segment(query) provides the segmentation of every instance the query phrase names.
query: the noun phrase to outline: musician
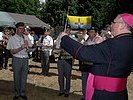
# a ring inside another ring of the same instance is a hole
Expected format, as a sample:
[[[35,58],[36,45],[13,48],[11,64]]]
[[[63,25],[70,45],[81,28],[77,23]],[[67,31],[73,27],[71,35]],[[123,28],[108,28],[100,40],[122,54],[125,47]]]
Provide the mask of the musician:
[[[2,70],[3,66],[3,36],[2,38],[3,35],[3,31],[2,33],[3,29],[1,27],[0,30],[0,70]]]
[[[47,76],[49,76],[49,73],[50,61],[49,57],[51,56],[53,44],[53,39],[50,35],[50,30],[44,28],[43,31],[43,35],[40,37],[39,42],[41,49],[41,63],[42,71],[42,75]]]
[[[4,55],[4,59],[5,57],[4,62],[4,68],[7,69],[8,67],[8,59],[10,56],[11,55],[9,50],[7,49],[6,48],[9,38],[12,36],[11,32],[9,28],[4,28],[4,29],[3,33],[4,32],[3,36],[3,40],[4,52],[3,51]]]
[[[10,51],[13,56],[12,61],[13,73],[14,79],[14,83],[15,97],[14,95],[13,100],[18,100],[19,97],[22,97],[23,100],[27,100],[26,91],[26,83],[28,72],[28,58],[29,60],[27,49],[30,47],[32,47],[32,45],[27,35],[24,35],[25,29],[25,24],[22,22],[18,22],[16,25],[16,34],[10,38],[7,44],[7,49],[10,50]]]
[[[57,65],[58,71],[58,78],[59,88],[59,92],[58,96],[60,96],[64,95],[64,97],[69,97],[71,84],[71,77],[72,63],[73,57],[67,52],[63,49],[60,48],[60,46],[59,42],[61,42],[59,38],[60,38],[58,35],[57,41],[56,48],[61,50],[60,53],[60,54]],[[65,32],[72,38],[71,31],[71,27],[72,26],[68,25],[67,24]]]

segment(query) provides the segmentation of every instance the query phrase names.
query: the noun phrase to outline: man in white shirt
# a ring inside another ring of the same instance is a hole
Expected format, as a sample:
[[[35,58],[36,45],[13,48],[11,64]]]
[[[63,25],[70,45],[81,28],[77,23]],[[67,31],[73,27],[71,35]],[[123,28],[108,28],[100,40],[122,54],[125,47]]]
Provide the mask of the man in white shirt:
[[[1,27],[0,30],[0,60],[1,58],[0,63],[0,70],[2,70],[3,66],[3,59],[2,61],[3,57],[3,47],[4,49],[3,44],[3,31],[2,33],[3,29]]]
[[[26,83],[28,72],[28,53],[27,51],[28,47],[32,47],[32,45],[27,35],[24,35],[25,30],[25,26],[23,22],[18,22],[16,25],[16,34],[10,38],[7,44],[7,49],[10,50],[11,54],[13,55],[12,64],[13,69],[14,83],[15,95],[13,99],[14,100],[18,100],[20,96],[23,100],[27,100],[26,91]]]
[[[41,45],[41,61],[42,73],[44,76],[48,76],[49,72],[50,62],[49,63],[49,58],[52,52],[53,43],[53,39],[50,35],[50,31],[49,30],[45,30],[44,28],[44,35],[41,37],[40,37],[39,41]]]
[[[27,35],[32,45],[34,45],[34,37],[31,35],[30,28],[29,26],[26,26],[25,31],[25,35]],[[29,48],[29,53],[28,54],[30,59],[32,56],[32,49],[30,50]]]

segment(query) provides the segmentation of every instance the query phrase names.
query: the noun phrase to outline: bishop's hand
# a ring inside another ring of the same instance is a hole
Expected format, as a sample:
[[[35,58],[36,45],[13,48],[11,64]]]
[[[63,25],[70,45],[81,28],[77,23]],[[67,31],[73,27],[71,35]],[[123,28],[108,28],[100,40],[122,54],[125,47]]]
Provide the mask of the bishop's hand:
[[[65,32],[66,31],[62,32],[59,34],[60,36],[61,39],[63,36],[69,35]]]

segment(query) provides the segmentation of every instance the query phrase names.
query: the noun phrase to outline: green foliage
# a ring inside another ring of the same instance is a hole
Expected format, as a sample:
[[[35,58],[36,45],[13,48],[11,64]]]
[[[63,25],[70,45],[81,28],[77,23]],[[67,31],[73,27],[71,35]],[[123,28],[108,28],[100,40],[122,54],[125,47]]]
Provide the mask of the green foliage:
[[[100,28],[104,27],[107,23],[108,25],[114,17],[114,14],[116,14],[115,0],[83,0],[79,1],[79,10],[78,8],[79,12],[78,15],[91,15],[92,17],[92,25],[97,27]]]
[[[41,12],[43,12],[42,15],[43,16],[42,19],[46,22],[52,24],[50,25],[54,27],[58,25],[60,25],[58,26],[64,25],[66,17],[66,16],[68,13],[72,15],[75,15],[77,13],[76,8],[78,7],[76,2],[78,1],[76,0],[70,0],[72,1],[64,0],[51,0],[47,2],[42,9]]]
[[[15,13],[30,14],[35,15],[41,19],[45,22],[50,24],[50,25],[54,27],[64,25],[66,21],[65,19],[66,19],[67,14],[71,15],[88,16],[92,15],[92,22],[93,26],[98,26],[96,27],[100,28],[104,27],[107,24],[109,24],[119,11],[119,10],[116,4],[116,0],[48,0],[48,2],[40,4],[39,0],[0,0],[0,10],[3,11],[11,12]]]
[[[25,14],[29,14],[33,15],[40,16],[40,12],[39,14],[40,10],[40,4],[39,0],[0,0],[1,4],[0,5],[0,10],[3,11],[17,13]]]
[[[43,19],[44,21],[49,23],[54,27],[58,25],[63,25],[62,22],[63,18],[67,18],[66,17],[67,14],[72,15],[86,16],[90,16],[91,14],[92,18],[92,22],[93,26],[98,26],[96,27],[100,28],[104,27],[107,23],[108,25],[114,17],[115,15],[116,17],[117,12],[115,2],[115,0],[51,0],[47,2],[44,6],[45,6],[42,11],[44,12],[43,15]],[[70,8],[69,11],[70,12],[67,12],[68,8]]]

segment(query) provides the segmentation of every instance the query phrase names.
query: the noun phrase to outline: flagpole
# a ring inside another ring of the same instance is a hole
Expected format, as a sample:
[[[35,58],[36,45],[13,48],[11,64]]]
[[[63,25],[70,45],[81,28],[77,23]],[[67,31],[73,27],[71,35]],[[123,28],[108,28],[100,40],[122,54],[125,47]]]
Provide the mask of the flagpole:
[[[67,25],[67,15],[66,17],[64,29],[65,32]],[[67,13],[68,16],[69,14],[70,6],[68,6]]]

